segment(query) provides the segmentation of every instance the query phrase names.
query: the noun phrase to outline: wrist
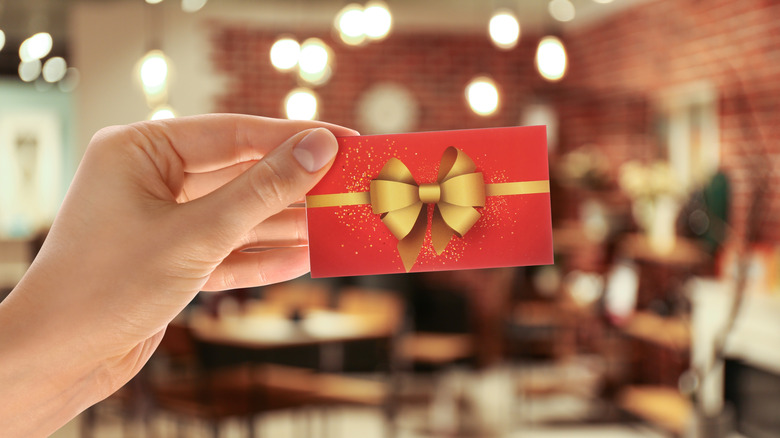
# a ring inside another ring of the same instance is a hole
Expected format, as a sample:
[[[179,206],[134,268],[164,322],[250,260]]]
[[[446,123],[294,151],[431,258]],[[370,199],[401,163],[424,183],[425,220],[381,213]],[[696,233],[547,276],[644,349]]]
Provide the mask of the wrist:
[[[35,301],[27,298],[24,284],[20,284],[0,306],[0,355],[3,359],[0,365],[0,386],[3,390],[0,399],[0,436],[47,436],[69,421],[89,406],[102,398],[95,390],[99,381],[99,370],[80,352],[67,332],[56,328],[57,322],[46,316],[46,312],[35,308]]]

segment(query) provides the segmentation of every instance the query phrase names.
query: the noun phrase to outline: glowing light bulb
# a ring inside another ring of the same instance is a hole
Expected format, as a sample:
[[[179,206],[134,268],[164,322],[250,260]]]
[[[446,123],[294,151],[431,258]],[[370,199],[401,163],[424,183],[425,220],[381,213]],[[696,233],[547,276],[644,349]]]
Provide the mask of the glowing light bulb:
[[[150,95],[154,95],[163,92],[166,88],[169,69],[168,62],[163,52],[158,50],[152,50],[145,55],[142,59],[140,69],[140,76],[143,88],[146,93]]]
[[[57,82],[63,78],[67,70],[67,64],[65,60],[61,57],[52,57],[45,62],[42,69],[42,74],[45,81],[51,83]]]
[[[302,43],[299,63],[301,70],[307,73],[315,74],[324,71],[328,65],[329,61],[329,52],[327,47],[323,41],[317,38],[311,38]]]
[[[364,28],[365,33],[371,40],[379,40],[385,38],[390,32],[392,25],[392,16],[386,3],[385,2],[376,0],[377,1],[370,1],[363,12]]]
[[[155,109],[149,116],[149,120],[161,120],[175,118],[176,116],[174,110],[169,106],[165,105]]]
[[[364,28],[364,11],[363,7],[356,3],[352,3],[345,6],[336,16],[335,25],[337,29],[343,36],[352,39],[363,38],[365,33]]]
[[[548,10],[551,16],[555,19],[562,22],[567,22],[573,20],[575,17],[575,9],[573,5],[570,0],[551,0],[548,6]]]
[[[311,90],[307,88],[299,88],[293,90],[286,96],[284,104],[286,115],[288,119],[299,120],[312,120],[316,118],[318,110],[318,99],[315,93]]]
[[[507,10],[499,10],[494,14],[489,23],[489,34],[493,43],[500,49],[509,50],[516,46],[520,36],[520,26],[518,20],[512,12]]]
[[[301,50],[300,44],[292,38],[284,37],[277,40],[272,46],[270,52],[270,57],[272,65],[278,70],[284,71],[294,68],[298,63]]]
[[[499,102],[499,94],[495,82],[490,78],[483,75],[472,80],[466,88],[466,98],[472,110],[478,115],[487,116],[493,114],[497,110]]]
[[[557,37],[551,36],[546,36],[540,40],[537,50],[535,60],[536,66],[542,77],[550,81],[559,81],[565,74],[567,66],[567,56],[563,44]]]
[[[40,59],[46,56],[52,50],[53,42],[51,35],[45,32],[41,32],[34,35],[25,40],[20,46],[19,51],[20,59],[24,62],[31,61],[35,59]]]
[[[3,32],[0,28],[0,49],[1,51],[4,46],[6,41],[6,37],[4,31]]]

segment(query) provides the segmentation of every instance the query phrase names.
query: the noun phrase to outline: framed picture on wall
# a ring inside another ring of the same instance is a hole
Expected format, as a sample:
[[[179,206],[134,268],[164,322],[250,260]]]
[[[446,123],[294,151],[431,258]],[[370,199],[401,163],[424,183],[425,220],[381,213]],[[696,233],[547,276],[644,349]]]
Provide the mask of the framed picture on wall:
[[[51,223],[59,206],[61,189],[63,140],[62,125],[58,111],[44,109],[10,111],[0,111],[0,237],[11,238],[26,238]]]

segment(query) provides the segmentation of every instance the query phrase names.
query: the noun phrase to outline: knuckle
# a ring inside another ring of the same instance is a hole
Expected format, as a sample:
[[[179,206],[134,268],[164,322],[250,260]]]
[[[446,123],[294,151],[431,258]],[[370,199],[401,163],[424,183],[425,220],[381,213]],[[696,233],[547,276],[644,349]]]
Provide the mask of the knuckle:
[[[257,172],[253,172],[250,179],[252,186],[254,192],[262,203],[269,209],[275,211],[280,210],[288,205],[294,185],[293,180],[289,175],[269,160],[263,160],[258,163],[259,168]]]

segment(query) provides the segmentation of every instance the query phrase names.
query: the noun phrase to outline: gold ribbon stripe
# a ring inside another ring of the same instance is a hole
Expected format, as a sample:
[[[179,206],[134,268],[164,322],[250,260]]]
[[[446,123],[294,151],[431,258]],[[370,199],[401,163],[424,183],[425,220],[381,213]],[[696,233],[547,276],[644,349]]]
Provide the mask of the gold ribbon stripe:
[[[370,204],[370,196],[368,191],[364,192],[353,192],[330,194],[310,195],[306,197],[307,208],[331,207]],[[549,192],[549,180],[539,180],[537,181],[528,181],[504,183],[489,183],[485,185],[486,195],[491,196],[522,195],[527,194],[545,193]]]
[[[330,194],[310,195],[306,197],[306,202],[307,208],[328,207],[354,205],[370,204],[370,196],[368,191],[364,192],[354,192]]]
[[[526,194],[549,193],[550,189],[549,180],[539,180],[535,181],[529,181],[502,183],[490,183],[485,185],[486,196],[491,196],[520,195]]]

